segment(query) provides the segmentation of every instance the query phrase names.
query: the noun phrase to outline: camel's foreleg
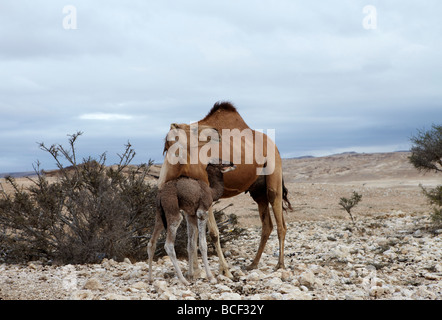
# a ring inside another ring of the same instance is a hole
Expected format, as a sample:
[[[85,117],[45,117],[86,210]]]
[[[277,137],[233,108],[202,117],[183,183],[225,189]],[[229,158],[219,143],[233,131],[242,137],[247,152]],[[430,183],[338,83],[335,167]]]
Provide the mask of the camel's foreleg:
[[[208,213],[208,224],[209,232],[213,242],[215,243],[216,252],[217,252],[219,260],[219,269],[221,274],[223,274],[227,277],[232,279],[233,277],[229,269],[229,267],[223,253],[220,243],[219,236],[219,232],[214,215],[213,210],[213,206],[210,206]]]

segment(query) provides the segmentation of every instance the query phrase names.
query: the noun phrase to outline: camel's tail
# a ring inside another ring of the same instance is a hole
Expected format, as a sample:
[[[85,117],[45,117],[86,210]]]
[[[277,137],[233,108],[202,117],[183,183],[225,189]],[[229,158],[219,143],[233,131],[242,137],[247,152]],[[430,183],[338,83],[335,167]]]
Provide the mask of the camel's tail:
[[[283,210],[287,211],[288,210],[292,211],[293,209],[289,200],[288,199],[287,194],[288,196],[288,190],[285,186],[284,184],[284,180],[282,178],[283,194]]]
[[[167,229],[167,221],[166,217],[165,212],[162,206],[161,201],[159,201],[158,204],[158,206],[160,210],[161,215],[161,219],[163,223],[164,228]]]

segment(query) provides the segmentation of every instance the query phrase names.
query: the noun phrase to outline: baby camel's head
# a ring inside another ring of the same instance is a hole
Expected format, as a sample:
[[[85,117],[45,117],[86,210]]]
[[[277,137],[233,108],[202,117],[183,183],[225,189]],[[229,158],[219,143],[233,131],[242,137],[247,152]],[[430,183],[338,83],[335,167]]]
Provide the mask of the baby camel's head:
[[[208,171],[209,176],[217,173],[221,173],[223,174],[236,169],[236,165],[235,165],[231,162],[227,162],[223,161],[220,159],[211,159],[208,164],[206,168],[207,173]]]

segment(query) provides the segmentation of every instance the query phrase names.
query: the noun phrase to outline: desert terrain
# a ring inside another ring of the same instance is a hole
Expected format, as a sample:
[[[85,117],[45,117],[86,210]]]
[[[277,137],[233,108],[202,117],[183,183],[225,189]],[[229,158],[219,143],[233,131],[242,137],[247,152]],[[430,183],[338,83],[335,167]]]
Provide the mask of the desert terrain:
[[[188,300],[211,299],[271,299],[275,300],[356,299],[442,299],[442,227],[435,227],[429,219],[430,208],[418,185],[433,187],[442,183],[442,175],[420,173],[409,164],[407,152],[364,154],[349,153],[317,158],[283,159],[284,178],[293,210],[286,213],[287,231],[285,247],[285,270],[274,271],[278,253],[278,237],[274,228],[257,270],[247,271],[243,269],[254,258],[260,237],[260,223],[256,204],[248,194],[221,200],[217,206],[221,208],[233,203],[225,212],[237,214],[240,227],[245,229],[240,237],[225,245],[224,251],[234,277],[230,279],[218,274],[218,258],[214,255],[209,256],[209,263],[218,280],[216,285],[208,283],[203,273],[189,288],[179,284],[168,256],[154,262],[154,284],[147,283],[148,266],[145,261],[128,261],[120,262],[104,259],[101,264],[53,266],[36,261],[23,265],[0,264],[0,299],[184,299]],[[356,221],[355,225],[338,204],[340,197],[350,197],[354,190],[362,195],[362,200],[352,211]],[[181,268],[187,270],[187,261],[181,260]],[[21,183],[27,183],[25,178],[20,178]]]

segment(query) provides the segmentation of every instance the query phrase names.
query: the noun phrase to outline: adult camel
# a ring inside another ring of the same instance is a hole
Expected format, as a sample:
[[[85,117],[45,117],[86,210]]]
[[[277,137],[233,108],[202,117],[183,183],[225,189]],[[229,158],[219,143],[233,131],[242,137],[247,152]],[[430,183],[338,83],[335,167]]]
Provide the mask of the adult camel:
[[[219,156],[225,161],[231,161],[237,166],[236,171],[224,174],[224,192],[222,198],[232,197],[248,191],[258,206],[262,229],[260,244],[256,256],[252,262],[246,269],[253,269],[257,267],[265,246],[273,227],[270,215],[269,204],[271,204],[276,222],[279,245],[279,258],[275,269],[284,268],[284,244],[286,232],[286,225],[283,212],[291,207],[283,181],[281,157],[275,144],[266,134],[250,129],[232,104],[228,102],[217,102],[206,116],[195,124],[172,124],[168,137],[173,132],[174,139],[166,138],[164,151],[166,155],[165,160],[162,166],[158,184],[160,188],[166,182],[184,176],[208,182],[206,169],[207,161],[191,159],[192,151],[198,153],[211,139],[200,137],[204,130],[209,128],[216,132],[221,134],[218,141],[223,141],[215,146],[219,149]],[[211,237],[214,241],[220,264],[220,271],[228,277],[232,277],[220,246],[218,228],[211,208],[209,212],[208,226]],[[181,143],[180,146],[185,149],[181,156],[183,161],[168,161],[178,154],[175,143]],[[193,134],[197,134],[199,139],[197,144],[187,143],[191,141]],[[262,154],[255,151],[257,147],[259,147]],[[232,132],[240,135],[239,140]],[[212,140],[217,141],[214,137],[210,135]]]

